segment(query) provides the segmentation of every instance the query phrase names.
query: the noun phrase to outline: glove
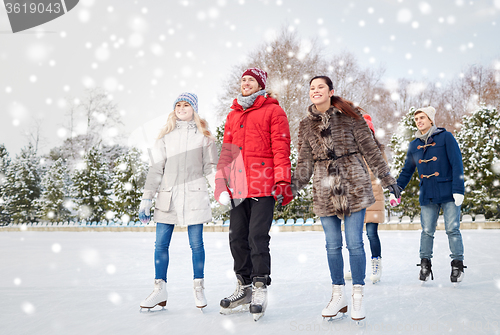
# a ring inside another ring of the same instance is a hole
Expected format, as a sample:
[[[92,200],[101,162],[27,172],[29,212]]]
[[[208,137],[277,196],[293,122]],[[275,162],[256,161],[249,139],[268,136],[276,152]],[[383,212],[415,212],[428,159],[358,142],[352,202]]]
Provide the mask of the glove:
[[[281,210],[281,207],[286,205],[290,203],[293,199],[296,193],[294,190],[296,188],[295,185],[286,183],[279,183],[275,185],[274,184],[272,193],[271,193],[277,202],[278,204],[278,210]]]
[[[218,201],[221,205],[226,206],[230,203],[231,198],[228,192],[227,191],[223,191],[220,195]]]
[[[402,189],[399,185],[395,184],[391,185],[390,185],[386,188],[388,189],[390,193],[394,195],[396,199],[399,198],[401,198],[401,193]]]
[[[461,206],[463,202],[464,198],[464,196],[465,195],[461,194],[454,193],[453,195],[454,201],[456,206]]]
[[[393,208],[394,207],[400,204],[401,202],[401,197],[397,198],[391,193],[390,196],[390,204]]]
[[[152,206],[152,200],[150,199],[142,199],[140,204],[139,211],[139,218],[141,222],[145,224],[149,223],[150,219],[150,209]]]
[[[229,204],[231,200],[231,194],[228,187],[227,186],[224,179],[217,179],[215,182],[214,198],[222,205],[225,206]],[[221,194],[225,193],[228,195],[223,195]]]

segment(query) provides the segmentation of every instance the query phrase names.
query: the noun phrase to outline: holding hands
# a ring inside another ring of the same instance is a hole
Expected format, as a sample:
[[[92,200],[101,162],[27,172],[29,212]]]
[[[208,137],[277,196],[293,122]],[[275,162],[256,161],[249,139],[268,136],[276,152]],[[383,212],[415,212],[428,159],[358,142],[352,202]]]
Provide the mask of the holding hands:
[[[402,188],[396,184],[392,184],[394,185],[390,185],[387,187],[390,193],[390,205],[393,207],[399,205],[401,202],[401,194]]]

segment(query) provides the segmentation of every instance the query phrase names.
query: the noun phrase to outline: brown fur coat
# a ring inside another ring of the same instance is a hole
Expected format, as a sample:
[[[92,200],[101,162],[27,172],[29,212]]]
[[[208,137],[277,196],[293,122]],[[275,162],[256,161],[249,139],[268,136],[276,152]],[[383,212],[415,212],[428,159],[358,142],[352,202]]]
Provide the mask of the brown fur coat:
[[[341,218],[371,206],[375,202],[369,173],[363,159],[364,158],[373,172],[379,179],[383,188],[397,182],[390,174],[389,168],[374,140],[371,131],[359,112],[361,119],[357,120],[341,112],[332,106],[329,110],[324,113],[318,112],[313,104],[308,109],[308,115],[299,124],[298,162],[292,178],[292,183],[299,189],[306,185],[314,172],[313,183],[313,212],[320,217],[337,215]]]

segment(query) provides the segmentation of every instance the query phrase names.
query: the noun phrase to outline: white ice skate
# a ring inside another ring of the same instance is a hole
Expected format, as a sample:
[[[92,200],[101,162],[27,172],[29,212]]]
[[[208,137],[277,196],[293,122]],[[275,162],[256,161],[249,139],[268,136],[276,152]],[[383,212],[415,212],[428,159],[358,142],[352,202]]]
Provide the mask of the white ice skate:
[[[196,307],[202,309],[207,306],[207,301],[205,297],[204,290],[204,280],[205,279],[202,278],[198,279],[194,279],[194,283],[193,290]]]
[[[378,258],[373,258],[371,259],[372,265],[372,273],[370,277],[370,279],[372,282],[374,284],[380,281],[381,276],[382,272],[382,264],[381,257],[376,257]]]
[[[252,288],[252,300],[250,306],[250,313],[252,313],[254,321],[258,321],[264,314],[266,310],[267,304],[267,286],[265,282],[266,278],[255,277],[254,282]]]
[[[229,296],[221,300],[220,305],[221,307],[220,314],[226,315],[244,312],[247,312],[249,309],[249,305],[252,299],[252,284],[243,285],[243,279],[240,275],[236,275],[237,279],[237,285],[235,291]]]
[[[345,294],[345,285],[332,285],[332,295],[330,300],[326,307],[322,311],[322,315],[325,320],[331,321],[344,318],[346,313],[348,309],[347,305],[347,300]],[[340,315],[337,317],[335,316]]]
[[[364,295],[364,286],[362,285],[353,285],[352,290],[352,297],[351,318],[355,321],[359,321],[364,319],[366,315],[364,303],[363,299]]]
[[[168,295],[166,288],[166,282],[162,279],[154,279],[154,290],[145,300],[141,302],[140,306],[142,312],[142,308],[148,309],[148,311],[158,305],[162,307],[163,310],[165,305],[166,306]]]

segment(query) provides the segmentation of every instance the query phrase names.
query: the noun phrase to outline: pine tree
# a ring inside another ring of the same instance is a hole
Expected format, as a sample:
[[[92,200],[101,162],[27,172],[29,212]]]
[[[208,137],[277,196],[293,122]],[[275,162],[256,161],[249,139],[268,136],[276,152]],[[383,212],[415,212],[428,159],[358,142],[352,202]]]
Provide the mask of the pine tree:
[[[9,224],[7,223],[11,220],[7,214],[5,204],[5,189],[7,169],[10,163],[10,160],[8,152],[4,144],[0,144],[0,225]]]
[[[496,109],[483,106],[470,115],[464,116],[462,126],[456,137],[463,156],[464,168],[464,178],[466,189],[466,193],[462,209],[463,213],[482,213],[488,218],[494,218],[498,219],[500,216],[500,184],[499,180],[500,168],[500,115]]]
[[[414,138],[414,133],[418,130],[414,121],[415,108],[411,107],[409,112],[405,115],[399,123],[397,132],[393,134],[389,147],[393,150],[392,162],[390,165],[393,177],[399,175],[405,163],[407,153],[409,144]],[[393,208],[388,205],[385,207],[390,211],[401,211],[401,214],[413,217],[420,213],[419,194],[419,185],[420,181],[418,177],[417,168],[414,173],[408,184],[402,194],[401,203],[398,207]]]
[[[39,172],[39,159],[36,155],[33,145],[29,142],[28,146],[22,149],[20,154],[7,168],[5,188],[5,205],[7,213],[15,223],[28,222],[32,222],[37,220],[38,204],[36,200],[40,197],[41,191],[41,180]]]
[[[113,192],[115,198],[114,205],[114,210],[119,218],[123,218],[125,215],[128,220],[138,220],[138,211],[148,170],[147,164],[141,159],[142,152],[136,148],[131,148],[128,152],[117,160],[115,165],[112,184]]]
[[[39,217],[45,220],[56,222],[67,220],[69,219],[71,213],[69,209],[64,206],[66,200],[69,194],[68,183],[69,185],[69,174],[64,160],[60,158],[52,165],[44,175],[41,183],[43,190],[39,201],[40,205]]]
[[[278,204],[276,204],[277,209],[274,213],[274,219],[284,218],[285,219],[312,218],[316,215],[313,212],[312,182],[312,177],[308,184],[304,188],[300,190],[295,198],[287,205],[278,210]],[[298,153],[295,147],[291,143],[291,150],[290,159],[293,172],[296,168],[298,157]]]
[[[84,157],[83,161],[74,173],[72,178],[73,180],[73,191],[75,199],[78,206],[78,214],[80,218],[90,221],[99,221],[104,219],[106,213],[110,208],[111,203],[110,199],[109,180],[110,180],[108,170],[104,161],[103,161],[101,152],[96,147],[92,147]]]

